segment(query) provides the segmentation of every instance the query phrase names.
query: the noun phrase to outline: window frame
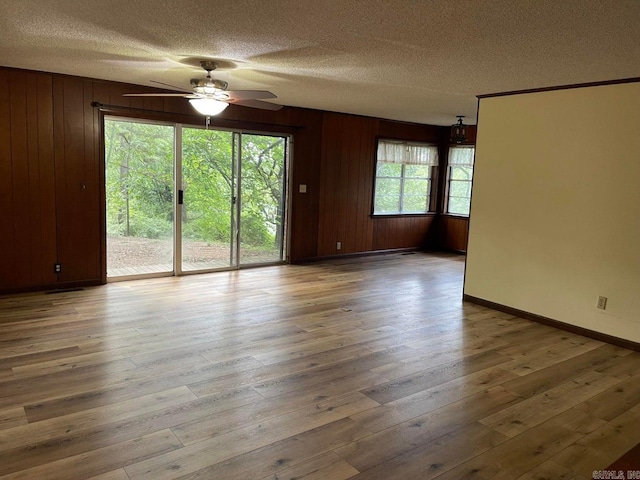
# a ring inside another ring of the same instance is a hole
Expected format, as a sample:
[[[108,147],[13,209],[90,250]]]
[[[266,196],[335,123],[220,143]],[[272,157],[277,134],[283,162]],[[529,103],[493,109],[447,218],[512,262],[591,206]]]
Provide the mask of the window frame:
[[[438,161],[439,151],[437,144],[426,142],[418,142],[384,138],[378,138],[376,142],[376,155],[374,167],[371,212],[371,217],[393,217],[424,216],[436,214],[437,200]],[[434,150],[432,154],[435,158],[435,162],[422,164],[416,163],[392,162],[386,162],[379,159],[380,145],[381,142],[391,143],[406,146],[430,147]],[[398,202],[399,210],[394,212],[376,212],[376,203],[378,184],[378,179],[396,179],[400,181],[400,190],[398,196]],[[427,190],[425,194],[426,211],[403,211],[405,200],[405,184],[407,180],[423,180],[427,182]],[[397,164],[401,166],[400,172],[400,176],[378,176],[378,167],[379,163],[392,164]],[[405,173],[406,167],[412,165],[422,165],[429,168],[429,177],[407,177]]]
[[[472,192],[473,178],[475,163],[475,145],[450,145],[447,154],[447,169],[445,183],[446,183],[445,192],[445,197],[444,214],[447,215],[468,218],[470,215],[470,207]],[[450,212],[450,207],[452,195],[451,194],[452,189],[451,186],[452,182],[464,182],[469,184],[469,196],[452,196],[455,198],[469,199],[469,212],[465,213]],[[450,160],[451,158],[451,152],[456,149],[460,149],[473,150],[473,153],[470,164],[458,164],[452,165]],[[471,169],[471,174],[469,180],[459,179],[453,179],[452,171],[454,167],[466,167]]]

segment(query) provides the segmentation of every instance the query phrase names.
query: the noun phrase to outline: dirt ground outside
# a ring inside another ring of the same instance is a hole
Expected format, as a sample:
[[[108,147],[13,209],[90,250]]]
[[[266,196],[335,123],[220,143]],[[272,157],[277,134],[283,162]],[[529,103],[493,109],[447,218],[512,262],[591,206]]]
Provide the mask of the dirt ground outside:
[[[109,269],[116,269],[172,263],[173,243],[171,239],[151,239],[136,237],[107,237],[107,260]],[[197,263],[218,260],[228,262],[230,253],[229,245],[194,241],[184,242],[182,258],[184,263]],[[250,262],[265,261],[277,261],[277,255],[274,250],[245,247],[241,249],[242,259]]]

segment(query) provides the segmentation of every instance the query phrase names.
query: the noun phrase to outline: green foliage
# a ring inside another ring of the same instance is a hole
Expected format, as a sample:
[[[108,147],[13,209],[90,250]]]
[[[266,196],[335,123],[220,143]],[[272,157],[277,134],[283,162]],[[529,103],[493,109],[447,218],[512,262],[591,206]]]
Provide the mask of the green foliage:
[[[243,244],[254,246],[266,246],[272,243],[275,237],[268,231],[267,226],[262,218],[257,214],[245,214],[242,218],[242,235],[241,237]]]
[[[273,137],[262,135],[254,135],[244,134],[242,138],[242,168],[241,225],[243,242],[253,245],[271,245],[275,247],[280,244],[284,210],[284,171],[285,139],[281,137]]]
[[[420,165],[407,165],[378,162],[375,190],[374,210],[376,214],[395,213],[422,213],[428,211],[430,184],[430,166]]]
[[[468,215],[470,210],[470,198],[449,197],[448,211],[449,213],[465,215]]]
[[[469,166],[450,166],[450,173],[449,194],[448,205],[448,212],[456,214],[467,215],[469,214],[470,207],[471,183],[473,168]]]
[[[473,169],[472,167],[458,166],[450,166],[451,171],[450,178],[453,180],[466,180],[471,181],[472,177]]]
[[[140,123],[105,120],[105,153],[107,209],[107,226],[111,235],[138,236],[149,238],[158,238],[171,235],[171,228],[167,228],[167,224],[171,225],[173,210],[173,127]]]
[[[231,235],[231,205],[233,181],[233,134],[229,132],[188,128],[183,128],[183,176],[184,198],[183,231],[188,238],[207,242],[229,242]]]
[[[143,214],[141,215],[135,215],[131,218],[130,227],[130,236],[153,239],[166,238],[171,238],[173,225],[171,221],[169,221],[157,218],[151,218]]]
[[[376,172],[378,177],[401,177],[402,173],[402,165],[397,163],[388,163],[379,161],[377,164],[377,168]]]

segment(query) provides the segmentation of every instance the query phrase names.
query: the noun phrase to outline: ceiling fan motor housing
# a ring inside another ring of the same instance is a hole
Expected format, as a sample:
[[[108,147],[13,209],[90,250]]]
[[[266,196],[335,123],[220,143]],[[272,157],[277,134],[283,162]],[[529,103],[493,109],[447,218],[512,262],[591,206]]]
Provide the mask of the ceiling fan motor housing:
[[[196,92],[206,94],[213,94],[213,93],[226,90],[228,86],[227,82],[221,80],[208,78],[203,78],[199,79],[195,78],[190,80],[191,85]]]

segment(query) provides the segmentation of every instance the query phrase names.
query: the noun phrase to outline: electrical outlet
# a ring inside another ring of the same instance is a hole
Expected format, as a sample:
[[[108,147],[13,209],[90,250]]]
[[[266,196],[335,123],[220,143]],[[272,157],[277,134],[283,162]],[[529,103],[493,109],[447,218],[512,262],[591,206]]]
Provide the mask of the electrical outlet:
[[[54,273],[61,273],[61,264],[59,263],[55,263],[54,266]]]
[[[599,296],[597,302],[597,308],[600,309],[604,310],[606,309],[607,297],[601,296]]]
[[[341,242],[337,242],[337,247],[336,245],[337,250],[340,250],[341,248]]]

